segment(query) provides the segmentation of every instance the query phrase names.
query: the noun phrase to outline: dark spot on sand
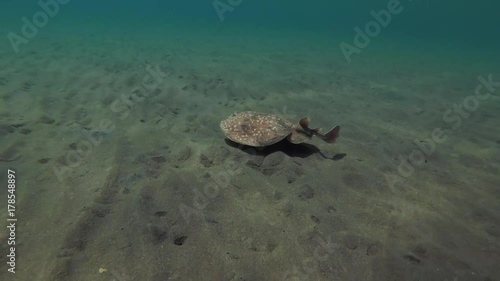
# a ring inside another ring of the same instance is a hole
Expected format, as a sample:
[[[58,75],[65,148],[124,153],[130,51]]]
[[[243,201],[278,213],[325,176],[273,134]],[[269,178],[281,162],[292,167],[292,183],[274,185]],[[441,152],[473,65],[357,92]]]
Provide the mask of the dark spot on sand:
[[[90,214],[94,217],[99,218],[103,218],[111,212],[111,211],[109,207],[98,204],[96,204],[90,208],[89,209]]]
[[[165,211],[158,211],[153,214],[158,217],[162,217],[166,215],[168,213]]]
[[[262,156],[256,156],[251,158],[246,162],[246,164],[247,166],[255,170],[260,171],[260,167],[262,164],[264,160],[264,157]]]
[[[183,245],[187,237],[188,236],[182,235],[178,235],[174,237],[174,244],[179,246]]]
[[[348,154],[344,153],[337,153],[339,154],[335,154],[331,159],[335,161],[337,161],[342,159]]]
[[[9,125],[0,125],[0,136],[4,136],[10,134],[10,133],[14,133],[15,130],[14,127],[13,127]]]
[[[313,215],[310,216],[310,217],[312,221],[316,223],[320,223],[320,219],[317,217]]]
[[[313,188],[309,185],[305,184],[307,185],[302,186],[301,190],[299,193],[298,197],[303,200],[310,199],[314,197],[314,192]]]
[[[192,153],[192,151],[190,147],[187,147],[183,149],[177,154],[177,162],[180,163],[185,161],[191,157]]]
[[[25,134],[26,135],[31,133],[33,131],[30,129],[24,128],[19,131],[21,134]]]
[[[403,258],[413,264],[418,264],[422,261],[416,257],[412,255],[404,255]]]
[[[330,206],[327,207],[327,211],[330,213],[337,212],[336,208],[330,205]]]
[[[156,225],[152,225],[151,227],[150,225],[150,231],[151,237],[153,244],[158,244],[162,242],[167,238],[167,234],[168,234],[166,230]]]
[[[224,147],[210,146],[205,152],[200,155],[200,163],[205,167],[209,167],[219,165],[221,164],[229,157],[230,153],[229,149],[228,149]]]
[[[151,157],[151,160],[156,163],[160,164],[161,163],[166,163],[167,161],[167,159],[163,156],[155,156]]]
[[[206,155],[205,154],[201,154],[200,157],[200,163],[205,167],[211,167],[213,165],[213,161]]]
[[[51,158],[41,158],[43,159],[39,159],[38,162],[42,164],[44,164],[48,162]]]

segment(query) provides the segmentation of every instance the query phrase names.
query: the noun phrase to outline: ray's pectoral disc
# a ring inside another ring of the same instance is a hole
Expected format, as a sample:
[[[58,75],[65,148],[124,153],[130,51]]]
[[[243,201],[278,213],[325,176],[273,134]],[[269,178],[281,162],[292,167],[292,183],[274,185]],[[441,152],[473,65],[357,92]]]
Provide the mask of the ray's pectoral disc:
[[[301,143],[309,139],[313,136],[317,136],[329,143],[333,143],[338,136],[339,131],[339,127],[337,126],[325,135],[319,133],[319,128],[315,129],[308,128],[309,118],[306,122],[304,117],[299,124],[295,124],[288,120],[275,115],[249,111],[245,112],[235,112],[225,120],[221,121],[220,126],[227,138],[234,142],[255,147],[259,147],[271,145],[280,141],[286,138],[293,143]]]

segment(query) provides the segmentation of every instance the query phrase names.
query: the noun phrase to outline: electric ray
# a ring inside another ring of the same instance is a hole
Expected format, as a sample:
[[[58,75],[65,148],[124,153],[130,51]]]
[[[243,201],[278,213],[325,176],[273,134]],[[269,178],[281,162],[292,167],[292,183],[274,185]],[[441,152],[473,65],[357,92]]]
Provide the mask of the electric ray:
[[[284,118],[271,114],[262,113],[250,111],[244,112],[236,112],[224,120],[220,122],[220,126],[226,137],[232,141],[240,144],[257,147],[269,146],[278,142],[286,138],[291,142],[295,144],[302,143],[315,136],[319,137],[328,143],[333,143],[338,138],[340,129],[339,124],[325,134],[320,134],[320,128],[312,129],[308,127],[310,121],[308,117],[304,117],[296,124]]]

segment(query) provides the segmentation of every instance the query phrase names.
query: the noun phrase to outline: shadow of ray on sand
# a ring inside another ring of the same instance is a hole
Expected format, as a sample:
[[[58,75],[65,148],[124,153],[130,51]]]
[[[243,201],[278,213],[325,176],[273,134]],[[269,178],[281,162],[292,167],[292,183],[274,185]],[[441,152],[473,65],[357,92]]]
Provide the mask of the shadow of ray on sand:
[[[342,159],[348,154],[344,153],[338,153],[330,157],[323,154],[319,148],[314,145],[306,143],[298,144],[293,144],[285,139],[279,142],[269,146],[261,147],[253,147],[236,143],[226,138],[225,140],[226,144],[234,148],[236,148],[246,153],[265,157],[275,152],[280,151],[284,153],[290,157],[306,158],[314,154],[318,154],[323,158],[332,160],[337,161]]]

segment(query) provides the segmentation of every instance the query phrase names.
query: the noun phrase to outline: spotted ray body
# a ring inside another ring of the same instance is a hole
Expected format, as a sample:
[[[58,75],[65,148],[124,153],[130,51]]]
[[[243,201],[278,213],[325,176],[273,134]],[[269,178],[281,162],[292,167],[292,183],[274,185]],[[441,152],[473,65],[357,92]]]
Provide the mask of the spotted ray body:
[[[297,125],[284,118],[275,115],[250,111],[245,112],[235,112],[225,120],[221,121],[220,126],[227,138],[234,142],[255,147],[261,147],[271,145],[280,141],[286,137],[291,142],[296,144],[304,142],[313,136],[317,136],[329,143],[334,143],[339,134],[339,126],[334,127],[331,131],[324,135],[319,133],[320,128],[312,129],[308,128],[309,120],[307,117],[301,119]]]

